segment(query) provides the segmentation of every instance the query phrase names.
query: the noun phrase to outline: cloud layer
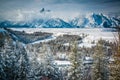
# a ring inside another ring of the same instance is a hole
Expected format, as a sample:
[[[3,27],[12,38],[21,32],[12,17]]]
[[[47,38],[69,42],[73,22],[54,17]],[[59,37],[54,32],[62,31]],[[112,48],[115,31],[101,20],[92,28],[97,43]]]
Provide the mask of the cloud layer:
[[[106,13],[119,14],[120,12],[120,0],[0,0],[0,20],[3,19],[9,19],[17,17],[20,17],[20,13],[22,18],[22,16],[24,17],[25,15],[34,16],[32,15],[38,16],[39,14],[39,10],[44,7],[46,9],[47,9],[51,10],[51,14],[52,13],[54,17],[59,17],[66,18],[73,17],[79,14],[86,14],[94,12],[95,13]]]

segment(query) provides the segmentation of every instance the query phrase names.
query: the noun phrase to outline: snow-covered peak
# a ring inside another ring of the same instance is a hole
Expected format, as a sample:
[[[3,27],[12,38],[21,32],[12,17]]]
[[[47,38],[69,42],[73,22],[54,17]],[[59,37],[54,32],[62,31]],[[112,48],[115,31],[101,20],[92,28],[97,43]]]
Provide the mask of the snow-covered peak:
[[[40,28],[38,27],[43,28],[110,28],[115,27],[120,25],[120,18],[116,17],[113,17],[112,15],[112,17],[105,15],[101,13],[97,14],[93,13],[85,15],[75,17],[75,18],[67,22],[62,19],[58,18],[51,18],[53,17],[46,18],[42,18],[42,17],[34,19],[30,21],[24,21],[18,22],[10,21],[6,21],[0,22],[0,27],[21,27],[28,28],[33,27],[33,28],[37,27]]]
[[[70,24],[59,18],[52,18],[50,19],[49,19],[41,25],[41,27],[46,28],[71,28],[72,26]]]
[[[94,13],[90,13],[92,14],[82,15],[82,17],[80,16],[76,17],[72,20],[70,21],[71,25],[77,26],[81,28],[87,27],[92,28],[97,28],[101,27],[108,28],[114,27],[120,25],[120,19],[119,19],[115,17],[110,17],[101,13],[96,14]]]

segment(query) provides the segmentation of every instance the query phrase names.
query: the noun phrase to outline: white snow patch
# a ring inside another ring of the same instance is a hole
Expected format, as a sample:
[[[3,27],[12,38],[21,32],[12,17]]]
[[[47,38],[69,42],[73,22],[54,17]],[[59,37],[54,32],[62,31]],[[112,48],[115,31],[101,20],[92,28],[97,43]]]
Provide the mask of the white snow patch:
[[[65,43],[62,45],[66,46],[70,46],[70,43]]]
[[[85,60],[89,60],[87,61],[92,60],[94,59],[91,57],[86,56],[85,59]]]
[[[70,61],[65,61],[55,60],[55,62],[53,62],[59,66],[63,66],[61,65],[66,66],[70,66],[71,65]]]
[[[82,43],[77,46],[79,47],[86,47],[90,48],[96,45],[97,44],[86,43]]]
[[[50,38],[45,39],[36,41],[31,44],[34,44],[42,42],[47,42],[53,40],[57,39],[56,38],[55,36],[51,36]]]

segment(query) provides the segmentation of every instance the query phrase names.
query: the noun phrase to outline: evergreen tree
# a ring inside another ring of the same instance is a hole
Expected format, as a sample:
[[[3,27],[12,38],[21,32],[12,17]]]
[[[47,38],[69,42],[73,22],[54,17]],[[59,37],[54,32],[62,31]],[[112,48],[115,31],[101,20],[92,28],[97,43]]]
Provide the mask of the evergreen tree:
[[[19,80],[28,80],[29,66],[29,60],[26,52],[24,48],[25,47],[22,47],[20,52],[20,56],[19,54],[20,58],[21,62],[20,60],[19,74]]]
[[[83,67],[82,58],[82,54],[78,52],[77,48],[77,44],[76,43],[73,45],[72,52],[70,55],[70,59],[71,65],[68,75],[69,80],[82,80],[83,76],[83,70],[82,72]]]
[[[50,46],[46,45],[44,45],[44,51],[45,53],[43,55],[43,59],[41,65],[44,65],[42,66],[41,67],[42,71],[41,69],[41,77],[42,75],[41,79],[45,79],[44,78],[52,80],[63,80],[63,77],[61,72],[58,68],[54,63],[54,58],[52,53],[50,49]]]
[[[1,70],[0,74],[0,78],[3,80],[9,79],[7,80],[11,79],[15,79],[16,76],[18,76],[18,72],[13,69],[17,68],[17,66],[15,66],[15,60],[16,62],[15,57],[17,56],[15,56],[13,51],[14,49],[13,43],[12,43],[11,39],[6,39],[5,42],[4,46],[2,47],[0,55],[1,57],[1,62],[0,67],[1,65],[1,69],[0,72]]]
[[[26,77],[27,71],[27,66],[29,65],[25,64],[28,63],[26,59],[27,58],[27,54],[25,57],[25,51],[21,45],[18,45],[20,44],[15,42],[10,38],[8,39],[7,40],[6,38],[5,43],[3,47],[1,47],[0,52],[0,80],[18,80],[16,79],[22,80],[26,80],[27,76]],[[25,60],[26,63],[24,63]],[[22,70],[21,68],[22,66]]]
[[[105,49],[103,44],[102,40],[100,40],[97,45],[95,51],[94,55],[93,58],[94,56],[94,61],[92,73],[92,80],[108,80],[108,60],[106,56],[106,54],[104,50]]]

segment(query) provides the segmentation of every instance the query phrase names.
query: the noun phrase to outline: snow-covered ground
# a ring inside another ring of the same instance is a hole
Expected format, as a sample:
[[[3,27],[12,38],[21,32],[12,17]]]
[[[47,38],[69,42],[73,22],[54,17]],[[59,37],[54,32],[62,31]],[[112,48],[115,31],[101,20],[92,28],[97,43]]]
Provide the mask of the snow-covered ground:
[[[85,39],[84,37],[83,43],[85,43],[81,45],[88,44],[88,42],[91,46],[92,45],[91,42],[94,41],[98,41],[99,39],[103,39],[109,41],[114,41],[114,37],[116,33],[117,32],[111,32],[111,29],[99,28],[89,28],[91,29],[85,28],[80,29],[82,28],[11,28],[14,30],[20,31],[24,31],[28,33],[38,32],[39,31],[44,32],[53,33],[53,36],[55,36],[50,39],[56,39],[54,38],[60,35],[66,34],[75,35],[81,35],[83,33],[88,35]],[[37,41],[40,42],[42,41]],[[47,40],[49,40],[48,38]]]
[[[55,62],[54,63],[59,66],[70,66],[71,65],[70,61],[65,61],[55,60]]]
[[[96,45],[97,44],[86,43],[85,43],[78,44],[78,47],[86,47],[90,48]]]
[[[39,31],[44,32],[53,33],[57,35],[64,34],[72,34],[75,35],[73,34],[80,35],[82,33],[84,33],[96,36],[98,35],[101,36],[108,36],[106,37],[113,35],[114,32],[111,32],[111,29],[99,28],[11,28],[11,29],[19,31],[24,31],[28,33],[38,32]]]
[[[33,44],[39,43],[42,42],[47,42],[53,40],[57,39],[56,38],[55,36],[52,36],[43,40],[39,40],[32,43]]]

